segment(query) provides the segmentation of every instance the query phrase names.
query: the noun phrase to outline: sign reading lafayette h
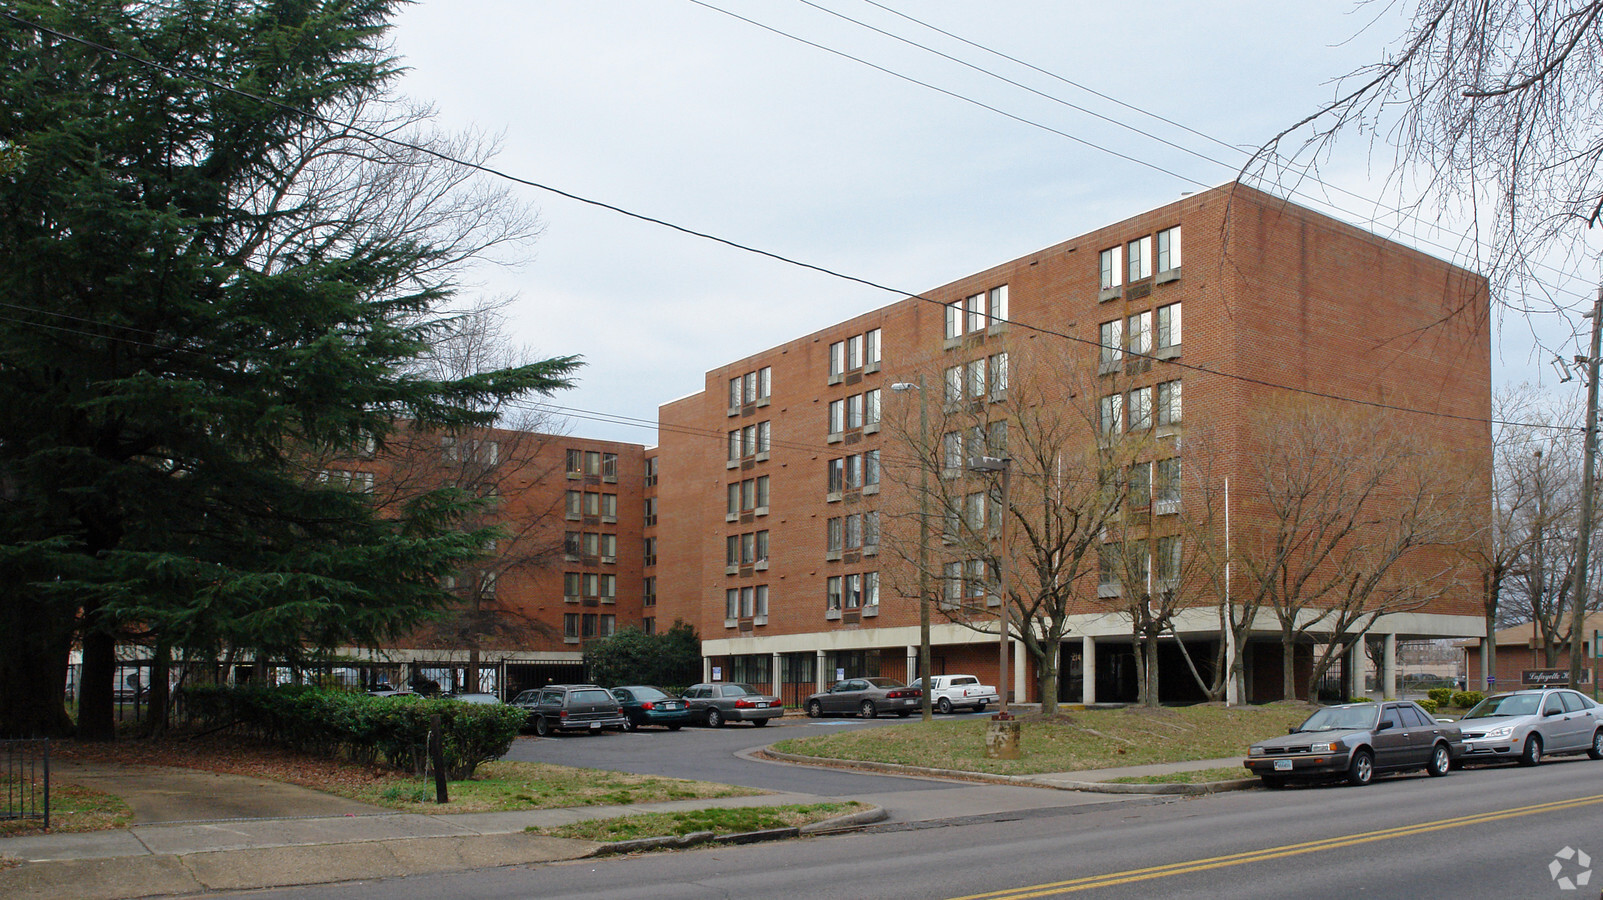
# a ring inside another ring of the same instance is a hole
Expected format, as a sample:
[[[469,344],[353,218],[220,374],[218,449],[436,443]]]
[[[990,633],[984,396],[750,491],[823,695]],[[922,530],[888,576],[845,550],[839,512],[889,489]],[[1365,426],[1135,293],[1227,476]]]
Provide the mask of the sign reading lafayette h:
[[[1555,686],[1567,686],[1569,682],[1569,674],[1567,669],[1537,669],[1537,670],[1522,670],[1521,681],[1522,685],[1538,687]],[[1591,683],[1591,670],[1582,668],[1581,673],[1581,684],[1587,684]]]

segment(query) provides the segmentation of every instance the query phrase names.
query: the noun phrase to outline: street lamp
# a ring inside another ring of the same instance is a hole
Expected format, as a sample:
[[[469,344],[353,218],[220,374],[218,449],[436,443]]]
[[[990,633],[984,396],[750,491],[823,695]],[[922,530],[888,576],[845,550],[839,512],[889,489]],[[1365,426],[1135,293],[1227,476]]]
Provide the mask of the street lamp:
[[[998,719],[1008,719],[1008,635],[1010,615],[1007,590],[1007,528],[1010,506],[1010,492],[1011,458],[980,456],[969,459],[968,471],[989,473],[1000,472],[1002,484],[998,558],[999,624],[998,650],[999,654],[998,684],[999,704]]]
[[[922,720],[928,722],[933,719],[931,673],[931,635],[928,563],[929,547],[929,516],[928,465],[920,461],[920,489],[919,546],[918,553],[920,608],[920,634],[919,665],[923,688],[921,700]],[[921,446],[928,440],[928,408],[924,376],[920,373],[917,383],[900,382],[889,385],[892,391],[903,392],[914,390],[919,391],[919,439]]]

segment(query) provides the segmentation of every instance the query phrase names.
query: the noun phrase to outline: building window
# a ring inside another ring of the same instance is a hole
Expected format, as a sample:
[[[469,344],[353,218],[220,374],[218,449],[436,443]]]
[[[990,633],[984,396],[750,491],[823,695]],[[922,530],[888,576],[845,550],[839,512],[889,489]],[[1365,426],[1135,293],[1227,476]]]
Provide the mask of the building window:
[[[1123,428],[1123,397],[1120,393],[1101,397],[1099,404],[1100,418],[1100,429],[1102,434],[1116,434],[1121,432]]]
[[[729,382],[729,409],[732,415],[738,413],[740,407],[754,404],[765,403],[771,395],[771,367],[764,368],[731,378]]]
[[[1100,289],[1106,290],[1120,286],[1121,282],[1121,248],[1117,246],[1100,251]]]
[[[845,341],[831,343],[829,352],[830,364],[829,375],[834,376],[841,376],[846,370],[846,346]]]
[[[968,363],[966,367],[966,384],[967,396],[972,399],[982,399],[986,393],[986,360],[978,359]]]
[[[1152,398],[1153,392],[1151,387],[1143,387],[1129,391],[1129,429],[1133,431],[1152,428]]]
[[[863,543],[862,522],[860,515],[853,514],[844,517],[844,549],[851,551],[856,551],[861,549]]]
[[[569,519],[578,519],[582,513],[582,493],[578,491],[570,491],[566,491],[565,502],[566,517]]]
[[[656,604],[656,580],[655,576],[644,576],[642,584],[642,605],[645,607],[654,607]]]
[[[617,555],[617,535],[613,534],[604,534],[600,536],[600,558],[602,563],[616,563]]]
[[[1182,420],[1182,382],[1177,380],[1156,384],[1156,424],[1160,426],[1179,425]]]
[[[617,494],[600,494],[600,500],[601,516],[604,521],[616,521],[617,515]],[[654,504],[656,500],[652,500],[648,503]]]
[[[828,434],[832,436],[844,434],[845,428],[845,400],[834,400],[829,403],[828,410]]]
[[[1123,319],[1102,323],[1099,328],[1099,366],[1103,371],[1116,366],[1123,360]]]
[[[862,601],[864,607],[877,607],[879,603],[879,573],[876,571],[863,573],[862,578]]]
[[[826,609],[830,611],[840,611],[842,607],[842,576],[829,576],[826,582]]]
[[[846,338],[845,345],[846,371],[854,371],[862,368],[864,364],[863,339],[859,334]]]
[[[861,456],[855,454],[845,458],[844,484],[847,490],[859,490],[862,486],[862,463]]]
[[[943,601],[946,606],[953,607],[960,605],[964,596],[963,562],[959,561],[951,561],[944,564],[943,569]]]
[[[653,526],[657,524],[657,498],[646,498],[644,501],[644,515],[643,524],[646,526]]]
[[[971,333],[983,331],[986,326],[985,316],[986,312],[986,297],[984,293],[969,296],[965,301],[966,315],[966,331]]]
[[[1158,350],[1167,350],[1181,347],[1182,329],[1181,303],[1175,303],[1159,307],[1156,311],[1157,325],[1156,345]]]
[[[866,364],[871,367],[877,367],[882,361],[881,336],[881,329],[877,328],[864,333],[864,340]]]
[[[1182,544],[1179,536],[1158,537],[1154,543],[1154,566],[1156,579],[1161,589],[1172,590],[1178,581],[1180,573]]]
[[[616,600],[616,592],[617,576],[612,574],[601,574],[598,578],[598,596],[603,604],[614,604]]]
[[[862,454],[863,462],[863,480],[864,488],[877,487],[880,483],[880,450],[871,450]]]
[[[576,477],[583,474],[583,451],[569,448],[566,452],[566,474],[570,477]]]
[[[832,495],[838,495],[843,491],[845,466],[843,458],[835,458],[828,461],[828,469],[827,492]]]
[[[879,511],[871,511],[862,514],[862,542],[865,552],[872,549],[877,550],[880,535],[879,518]]]
[[[945,403],[954,404],[960,402],[963,398],[964,384],[963,386],[964,369],[961,365],[946,367],[945,374]]]
[[[753,610],[754,616],[760,619],[765,619],[768,615],[768,585],[758,585],[753,588],[754,594],[754,606]]]
[[[658,458],[654,457],[645,460],[644,484],[647,488],[657,486],[658,478]]]
[[[580,622],[580,614],[568,613],[563,615],[564,627],[564,637],[571,640],[575,641],[579,638]]]
[[[843,517],[835,517],[827,520],[826,527],[826,552],[833,554],[842,552],[844,543]]]
[[[657,561],[657,539],[654,537],[647,537],[643,539],[643,565],[650,566],[656,565]]]
[[[845,423],[847,429],[861,429],[864,421],[864,411],[863,396],[858,393],[846,398],[846,406]]]
[[[1007,285],[1002,285],[990,290],[988,296],[988,315],[990,327],[994,329],[1006,323],[1009,317],[1009,294]]]
[[[739,609],[739,588],[730,588],[726,590],[726,609],[725,616],[726,620],[734,620],[738,619]]]
[[[959,300],[946,305],[945,314],[945,339],[952,340],[961,337],[963,330],[963,302]]]
[[[1151,502],[1151,463],[1141,462],[1133,465],[1130,470],[1128,485],[1127,501],[1128,505],[1134,508],[1147,508]]]
[[[564,574],[564,601],[569,602],[578,602],[583,595],[582,590],[582,577],[580,573],[568,572]]]
[[[1181,268],[1181,226],[1174,227],[1158,232],[1156,237],[1157,245],[1157,271],[1161,273]]]
[[[618,456],[616,453],[602,453],[602,466],[601,473],[604,480],[615,482],[617,478]]]
[[[991,395],[993,399],[999,399],[1005,396],[1008,388],[1009,371],[1008,366],[1008,355],[1005,351],[988,357],[988,361]]]
[[[943,468],[950,471],[960,470],[964,467],[963,446],[963,437],[961,432],[954,431],[943,434]]]
[[[862,597],[861,590],[861,574],[848,574],[843,577],[843,584],[844,604],[846,609],[860,609]]]
[[[740,564],[739,555],[740,535],[728,535],[726,538],[726,568],[735,568]]]
[[[880,389],[874,389],[863,393],[864,419],[864,429],[877,428],[881,421]]]
[[[1164,459],[1154,462],[1154,498],[1159,513],[1169,513],[1178,512],[1181,500],[1181,462],[1179,456]]]
[[[1132,355],[1149,355],[1151,351],[1152,331],[1151,333],[1152,315],[1150,311],[1145,311],[1130,316],[1127,321],[1127,331],[1128,349]]]
[[[1152,240],[1149,235],[1132,241],[1128,245],[1128,281],[1133,282],[1152,276]]]
[[[1099,545],[1098,561],[1099,565],[1099,593],[1106,595],[1117,595],[1121,582],[1121,547],[1117,544],[1110,543]]]

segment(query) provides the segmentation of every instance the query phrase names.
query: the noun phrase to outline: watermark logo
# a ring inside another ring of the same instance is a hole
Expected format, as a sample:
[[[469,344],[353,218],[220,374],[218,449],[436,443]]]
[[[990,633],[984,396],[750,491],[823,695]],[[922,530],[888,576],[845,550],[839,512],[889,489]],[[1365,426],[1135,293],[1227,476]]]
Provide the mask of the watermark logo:
[[[1585,851],[1566,846],[1555,854],[1548,867],[1551,880],[1563,891],[1572,891],[1589,884],[1591,876],[1591,858]],[[1575,871],[1573,878],[1568,872]]]

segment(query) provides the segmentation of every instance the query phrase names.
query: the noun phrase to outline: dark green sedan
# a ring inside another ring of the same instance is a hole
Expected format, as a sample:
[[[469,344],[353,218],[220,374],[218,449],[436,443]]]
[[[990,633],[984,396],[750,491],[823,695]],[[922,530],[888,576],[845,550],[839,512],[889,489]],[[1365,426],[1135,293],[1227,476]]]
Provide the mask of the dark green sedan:
[[[635,731],[642,726],[663,726],[675,732],[692,719],[687,703],[683,699],[654,686],[637,685],[612,688],[611,693],[621,706],[627,720],[627,730]]]

